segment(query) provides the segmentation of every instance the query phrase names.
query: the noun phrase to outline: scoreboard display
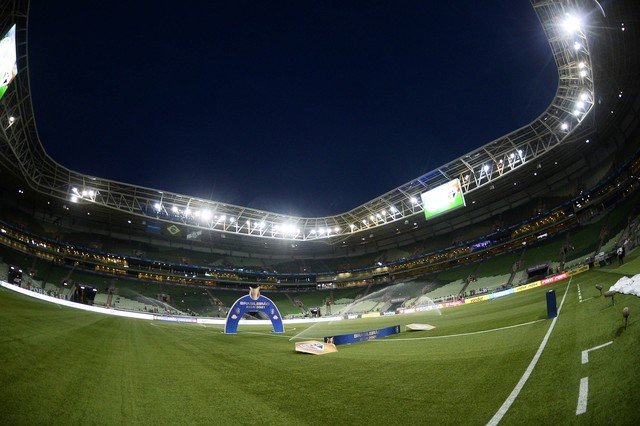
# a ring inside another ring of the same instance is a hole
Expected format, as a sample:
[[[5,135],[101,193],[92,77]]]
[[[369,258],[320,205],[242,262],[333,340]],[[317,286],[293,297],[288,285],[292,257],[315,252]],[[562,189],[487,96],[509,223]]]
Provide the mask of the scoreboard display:
[[[0,42],[0,99],[3,97],[10,83],[17,74],[16,33],[16,27],[14,24],[9,31],[5,34]]]
[[[425,216],[427,220],[458,208],[466,206],[464,197],[459,179],[454,179],[433,189],[421,194],[422,204]]]

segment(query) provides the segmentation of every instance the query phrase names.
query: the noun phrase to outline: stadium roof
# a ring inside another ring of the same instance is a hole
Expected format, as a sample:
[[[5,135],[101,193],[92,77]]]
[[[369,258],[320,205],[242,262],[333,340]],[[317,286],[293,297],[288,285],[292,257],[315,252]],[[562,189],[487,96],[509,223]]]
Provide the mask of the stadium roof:
[[[398,233],[398,227],[421,228],[412,233],[411,240],[435,233],[440,229],[456,229],[523,203],[538,194],[544,194],[585,173],[593,164],[582,145],[596,130],[594,112],[613,89],[603,83],[598,94],[598,77],[610,72],[612,61],[604,47],[624,47],[625,40],[612,37],[602,24],[606,19],[595,2],[577,1],[532,1],[549,42],[558,71],[559,82],[556,95],[547,109],[531,123],[513,131],[347,212],[325,217],[295,217],[163,191],[81,174],[62,166],[49,157],[39,140],[32,109],[29,90],[26,21],[28,2],[16,2],[6,5],[2,11],[2,29],[6,30],[17,22],[18,74],[2,101],[3,144],[0,151],[5,167],[24,176],[29,186],[40,193],[79,205],[99,206],[128,215],[213,231],[234,238],[262,241],[266,238],[288,241],[319,241],[332,245],[351,239],[372,239],[387,238]],[[459,179],[470,207],[425,223],[420,195],[452,179]],[[593,45],[600,45],[601,49],[594,55]]]

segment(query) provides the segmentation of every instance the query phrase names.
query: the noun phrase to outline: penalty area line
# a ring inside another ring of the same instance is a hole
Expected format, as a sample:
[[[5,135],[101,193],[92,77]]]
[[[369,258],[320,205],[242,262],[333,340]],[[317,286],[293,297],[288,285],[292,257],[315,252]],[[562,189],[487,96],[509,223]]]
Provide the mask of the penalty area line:
[[[558,315],[554,317],[550,326],[531,362],[514,388],[502,405],[486,425],[488,426],[494,426],[498,424],[509,409],[521,391],[534,369],[543,351],[554,328],[563,306],[572,279],[570,279],[565,291],[558,310]]]

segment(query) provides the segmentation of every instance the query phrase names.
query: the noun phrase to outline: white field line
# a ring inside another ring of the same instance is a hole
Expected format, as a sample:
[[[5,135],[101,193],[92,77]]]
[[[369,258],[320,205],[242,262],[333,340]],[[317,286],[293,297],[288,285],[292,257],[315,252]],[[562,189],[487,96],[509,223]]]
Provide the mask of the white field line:
[[[583,350],[581,354],[581,358],[582,364],[585,364],[589,362],[589,358],[588,353],[605,347],[613,343],[613,341],[610,341],[603,344],[594,347],[589,349]]]
[[[594,297],[589,297],[589,298],[581,300],[579,301],[581,302],[585,302],[589,300],[594,299]]]
[[[578,295],[579,302],[582,302],[582,298],[580,285],[578,284],[577,283]]]
[[[511,393],[487,424],[493,426],[497,425],[509,409],[522,389],[536,365],[543,351],[554,328],[564,303],[572,279],[571,277],[565,291],[558,310],[558,316],[554,317],[550,326],[531,362],[516,385]]]
[[[576,415],[580,415],[586,412],[587,408],[588,388],[588,377],[583,377],[580,382],[579,393],[576,411]]]
[[[285,338],[289,339],[289,336],[281,334],[270,333],[266,332],[258,332],[244,331],[240,331],[236,334],[246,334],[263,335],[273,337]],[[321,338],[309,338],[312,339],[323,339]]]
[[[541,319],[533,321],[507,326],[491,329],[472,332],[463,333],[446,335],[436,336],[419,337],[413,338],[406,338],[388,339],[389,340],[382,339],[378,340],[376,339],[370,341],[374,342],[388,342],[409,341],[435,339],[448,338],[465,336],[492,332],[504,330],[533,324],[538,322],[545,321],[545,319]]]

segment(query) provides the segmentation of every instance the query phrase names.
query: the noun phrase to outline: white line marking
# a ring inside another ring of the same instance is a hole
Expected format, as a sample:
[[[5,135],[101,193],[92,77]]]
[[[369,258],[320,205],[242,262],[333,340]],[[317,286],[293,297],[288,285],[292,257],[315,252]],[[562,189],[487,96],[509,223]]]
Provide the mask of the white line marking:
[[[594,299],[594,297],[589,297],[589,298],[581,300],[579,301],[581,302],[585,302],[589,300]]]
[[[491,329],[472,332],[463,333],[446,335],[434,336],[421,337],[411,338],[402,338],[390,339],[385,340],[383,339],[379,340],[375,339],[370,341],[375,342],[387,342],[408,341],[419,340],[436,339],[456,337],[487,333],[492,332],[524,326],[532,324],[546,320],[544,319],[540,319],[532,321],[523,323]]]
[[[580,285],[578,284],[577,283],[578,294],[579,302],[582,302],[582,298]]]
[[[285,335],[279,334],[269,333],[261,332],[242,331],[237,333],[238,334],[245,334],[264,335],[272,337],[286,338],[290,337]]]
[[[564,294],[558,311],[558,316],[554,317],[548,330],[536,353],[522,376],[509,396],[487,424],[493,426],[498,424],[513,403],[528,379],[536,365],[543,351],[554,328],[564,303],[572,278],[571,277]]]
[[[585,413],[587,409],[588,387],[588,377],[585,377],[580,380],[579,394],[576,411],[576,415],[580,415]]]
[[[589,360],[588,353],[605,347],[613,343],[613,341],[610,341],[603,344],[589,349],[583,350],[581,356],[582,364],[585,364],[589,362]]]

